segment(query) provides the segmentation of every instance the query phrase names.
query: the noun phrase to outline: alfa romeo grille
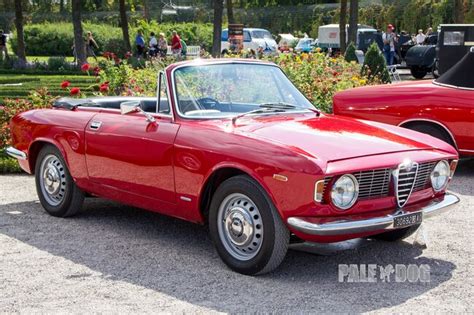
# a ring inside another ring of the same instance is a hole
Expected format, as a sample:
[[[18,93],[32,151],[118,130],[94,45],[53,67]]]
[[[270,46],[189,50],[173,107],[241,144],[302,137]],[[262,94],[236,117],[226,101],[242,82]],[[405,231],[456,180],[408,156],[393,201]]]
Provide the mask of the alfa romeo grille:
[[[398,192],[397,199],[398,205],[401,207],[406,204],[411,193],[415,191],[419,191],[428,188],[430,184],[430,175],[437,161],[417,164],[415,163],[412,164],[417,166],[417,169],[405,170],[399,169],[398,172],[399,172],[396,192]],[[379,169],[364,171],[353,173],[359,184],[359,200],[384,197],[389,195],[391,179],[391,176],[393,169],[389,168],[382,168],[384,169]],[[332,178],[331,176],[324,177],[325,183],[325,192],[331,189],[329,184]]]
[[[412,192],[415,182],[417,175],[419,164],[414,162],[407,165],[400,165],[396,171],[398,174],[395,184],[396,186],[396,194],[397,202],[399,207],[403,207],[407,202]]]

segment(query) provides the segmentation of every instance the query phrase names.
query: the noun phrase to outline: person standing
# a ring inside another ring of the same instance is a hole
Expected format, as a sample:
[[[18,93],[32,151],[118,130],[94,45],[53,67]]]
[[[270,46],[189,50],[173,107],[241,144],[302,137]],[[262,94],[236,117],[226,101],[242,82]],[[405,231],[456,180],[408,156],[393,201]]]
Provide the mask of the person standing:
[[[429,27],[426,32],[425,36],[427,37],[433,33],[433,31],[432,27]]]
[[[155,57],[157,56],[158,42],[155,36],[155,33],[153,32],[151,32],[150,35],[151,36],[149,42],[149,56],[151,57]]]
[[[0,60],[4,58],[7,59],[9,58],[7,48],[7,37],[3,30],[0,30]]]
[[[181,55],[182,47],[181,40],[179,36],[176,31],[173,31],[172,33],[171,46],[172,52],[175,57],[179,60],[181,59]]]
[[[427,35],[423,34],[423,30],[419,28],[418,33],[416,37],[416,43],[417,45],[421,45],[425,42],[426,36]]]
[[[164,58],[165,56],[166,58],[168,48],[168,44],[164,33],[160,33],[158,41],[158,50],[160,57]]]
[[[395,52],[395,44],[397,40],[396,34],[394,32],[394,28],[392,24],[388,24],[386,31],[382,36],[383,44],[383,53],[386,60],[388,66],[394,65],[393,64]]]
[[[135,40],[136,47],[137,51],[137,57],[140,58],[143,56],[144,56],[145,48],[145,40],[143,36],[143,33],[140,29],[137,34]]]
[[[99,47],[95,40],[94,39],[92,34],[89,30],[87,33],[86,46],[86,55],[87,57],[91,56],[94,57],[94,58],[97,63],[97,57],[95,53],[94,48],[99,49]]]

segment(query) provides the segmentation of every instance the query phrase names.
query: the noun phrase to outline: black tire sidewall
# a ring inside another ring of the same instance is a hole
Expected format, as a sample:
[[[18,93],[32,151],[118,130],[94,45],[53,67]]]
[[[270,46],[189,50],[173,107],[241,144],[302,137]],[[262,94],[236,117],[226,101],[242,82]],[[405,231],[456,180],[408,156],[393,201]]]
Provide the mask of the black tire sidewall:
[[[278,215],[275,208],[261,187],[255,181],[248,177],[244,176],[238,176],[225,181],[219,186],[214,195],[210,206],[209,219],[209,227],[211,238],[214,243],[221,258],[230,268],[240,273],[251,275],[257,274],[260,271],[268,264],[273,253],[275,241],[275,232],[274,215]],[[263,238],[263,242],[257,255],[251,259],[246,261],[238,260],[228,253],[219,236],[218,227],[218,212],[220,205],[226,196],[233,193],[241,193],[249,197],[255,204],[258,208],[262,219],[264,231]]]
[[[53,216],[62,217],[67,216],[68,211],[72,202],[74,191],[75,189],[75,185],[60,151],[56,147],[52,145],[47,145],[42,148],[38,155],[36,162],[35,169],[35,180],[37,193],[41,204],[48,213]],[[61,162],[65,170],[66,182],[66,192],[64,197],[60,204],[56,206],[50,205],[44,196],[41,187],[40,176],[42,176],[40,171],[41,165],[44,159],[47,155],[53,155],[57,157]]]

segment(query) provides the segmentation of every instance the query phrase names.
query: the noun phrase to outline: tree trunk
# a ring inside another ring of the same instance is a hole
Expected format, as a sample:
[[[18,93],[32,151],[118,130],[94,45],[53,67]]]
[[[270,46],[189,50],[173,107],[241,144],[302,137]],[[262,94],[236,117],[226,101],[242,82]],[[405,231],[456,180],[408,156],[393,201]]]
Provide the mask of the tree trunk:
[[[129,34],[128,21],[127,17],[125,4],[125,0],[119,0],[120,21],[123,35],[123,40],[125,44],[127,51],[131,51],[130,39]]]
[[[65,5],[64,0],[60,0],[59,7],[60,5],[59,11],[62,15],[65,11]]]
[[[147,0],[143,0],[144,17],[147,22],[151,21],[150,20],[150,14],[149,1]]]
[[[357,43],[358,20],[358,0],[351,0],[350,3],[350,7],[349,28],[349,38],[348,36],[349,42],[353,42],[355,46]]]
[[[227,14],[228,20],[228,24],[234,24],[235,22],[234,18],[233,7],[232,0],[226,0]]]
[[[85,42],[83,37],[83,33],[81,15],[81,0],[72,0],[72,18],[74,33],[74,43],[75,51],[77,58],[77,63],[79,66],[87,62],[85,48]]]
[[[221,38],[222,26],[223,4],[223,0],[214,0],[214,7],[213,30],[213,35],[212,56],[216,57],[220,56],[221,51]]]
[[[463,24],[464,22],[464,0],[454,0],[454,23],[459,24]]]
[[[17,51],[16,53],[19,59],[20,65],[20,67],[24,67],[26,64],[26,58],[24,38],[23,23],[23,18],[22,1],[18,0],[16,0],[15,3],[15,24],[17,35]]]
[[[344,54],[346,50],[346,42],[347,44],[346,38],[346,34],[347,14],[347,0],[341,0],[340,9],[340,17],[339,21],[340,35],[340,49],[342,54]]]

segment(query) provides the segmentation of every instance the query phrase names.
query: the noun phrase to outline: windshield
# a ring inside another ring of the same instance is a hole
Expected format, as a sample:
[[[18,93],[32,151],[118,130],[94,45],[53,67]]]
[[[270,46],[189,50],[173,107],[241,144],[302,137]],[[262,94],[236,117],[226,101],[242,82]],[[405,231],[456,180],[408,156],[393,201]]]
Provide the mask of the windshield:
[[[278,67],[272,65],[249,63],[230,63],[224,64],[189,66],[176,69],[174,73],[178,107],[179,112],[185,117],[229,117],[255,110],[269,104],[281,104],[292,105],[292,108],[285,109],[285,111],[300,111],[306,108],[314,108],[312,104],[301,94]]]
[[[297,47],[307,47],[311,46],[313,39],[307,38],[308,39],[303,39],[299,40],[299,41],[297,45]]]
[[[271,36],[270,32],[262,30],[256,30],[252,31],[252,36],[253,38],[262,39],[273,39],[272,34]]]

